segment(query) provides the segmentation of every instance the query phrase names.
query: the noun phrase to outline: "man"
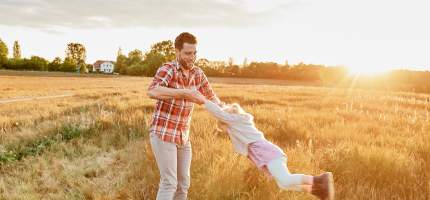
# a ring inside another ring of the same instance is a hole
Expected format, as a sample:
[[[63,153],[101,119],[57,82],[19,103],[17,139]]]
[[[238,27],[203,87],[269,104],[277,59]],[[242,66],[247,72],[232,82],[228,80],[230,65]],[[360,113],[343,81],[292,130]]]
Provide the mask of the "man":
[[[194,103],[203,104],[203,100],[199,96],[199,92],[218,105],[220,101],[213,91],[203,71],[194,65],[196,58],[196,50],[197,40],[192,34],[185,32],[176,37],[175,42],[176,60],[165,64],[158,69],[148,89],[148,96],[153,99],[157,99],[150,130],[150,139],[152,150],[154,154],[160,174],[160,180],[159,189],[157,195],[157,200],[182,200],[187,198],[188,189],[190,185],[190,169],[192,153],[189,138],[189,130]]]

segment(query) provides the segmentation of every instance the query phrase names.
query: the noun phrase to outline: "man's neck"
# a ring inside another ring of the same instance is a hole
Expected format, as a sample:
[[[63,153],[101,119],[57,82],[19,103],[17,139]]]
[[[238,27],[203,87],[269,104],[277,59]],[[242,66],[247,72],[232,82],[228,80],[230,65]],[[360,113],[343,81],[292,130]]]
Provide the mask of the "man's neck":
[[[189,74],[189,72],[191,70],[188,69],[182,68],[182,72],[187,78]]]

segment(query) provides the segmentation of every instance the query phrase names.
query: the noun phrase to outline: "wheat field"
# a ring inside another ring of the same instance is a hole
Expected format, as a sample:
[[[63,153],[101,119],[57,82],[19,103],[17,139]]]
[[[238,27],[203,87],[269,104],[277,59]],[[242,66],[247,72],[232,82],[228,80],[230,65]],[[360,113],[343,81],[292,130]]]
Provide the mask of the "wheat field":
[[[148,126],[155,102],[145,95],[150,78],[117,76],[95,77],[0,76],[0,199],[155,199],[159,176],[148,138]],[[316,175],[324,171],[331,171],[334,175],[337,199],[359,200],[408,199],[421,200],[430,199],[430,95],[401,92],[374,91],[290,85],[275,85],[253,84],[252,79],[235,85],[234,80],[211,78],[213,88],[222,101],[239,103],[255,117],[256,126],[274,143],[280,146],[287,154],[289,167],[292,172]],[[193,200],[238,199],[287,199],[308,200],[315,199],[309,194],[279,190],[275,182],[258,171],[249,160],[236,154],[226,136],[215,133],[215,119],[200,106],[195,106],[191,128],[191,137],[193,152],[189,198]],[[36,97],[61,95],[65,94],[72,96],[41,99],[31,99]],[[13,102],[5,102],[11,99],[17,100]]]

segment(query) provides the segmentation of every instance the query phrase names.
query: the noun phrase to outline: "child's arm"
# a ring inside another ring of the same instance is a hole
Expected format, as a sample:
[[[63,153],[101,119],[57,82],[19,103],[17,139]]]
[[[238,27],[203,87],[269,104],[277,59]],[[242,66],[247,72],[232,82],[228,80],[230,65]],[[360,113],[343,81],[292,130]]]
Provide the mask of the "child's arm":
[[[201,93],[197,92],[197,94],[196,98],[205,103],[204,104],[204,105],[209,112],[213,115],[219,120],[223,122],[228,124],[233,122],[237,120],[237,118],[235,115],[222,110],[220,106],[210,100],[206,99]]]
[[[219,120],[225,123],[229,124],[235,121],[237,121],[237,117],[235,115],[222,110],[218,105],[213,102],[209,100],[206,100],[204,104],[205,108],[213,115]]]

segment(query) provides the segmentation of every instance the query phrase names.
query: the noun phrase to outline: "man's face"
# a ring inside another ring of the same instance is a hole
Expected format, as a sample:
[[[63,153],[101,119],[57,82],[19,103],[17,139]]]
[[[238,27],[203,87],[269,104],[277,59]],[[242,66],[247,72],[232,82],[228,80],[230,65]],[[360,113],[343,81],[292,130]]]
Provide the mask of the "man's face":
[[[183,43],[183,48],[180,50],[176,49],[176,55],[180,64],[186,69],[190,69],[193,65],[196,59],[196,52],[197,54],[196,48],[196,44]]]

